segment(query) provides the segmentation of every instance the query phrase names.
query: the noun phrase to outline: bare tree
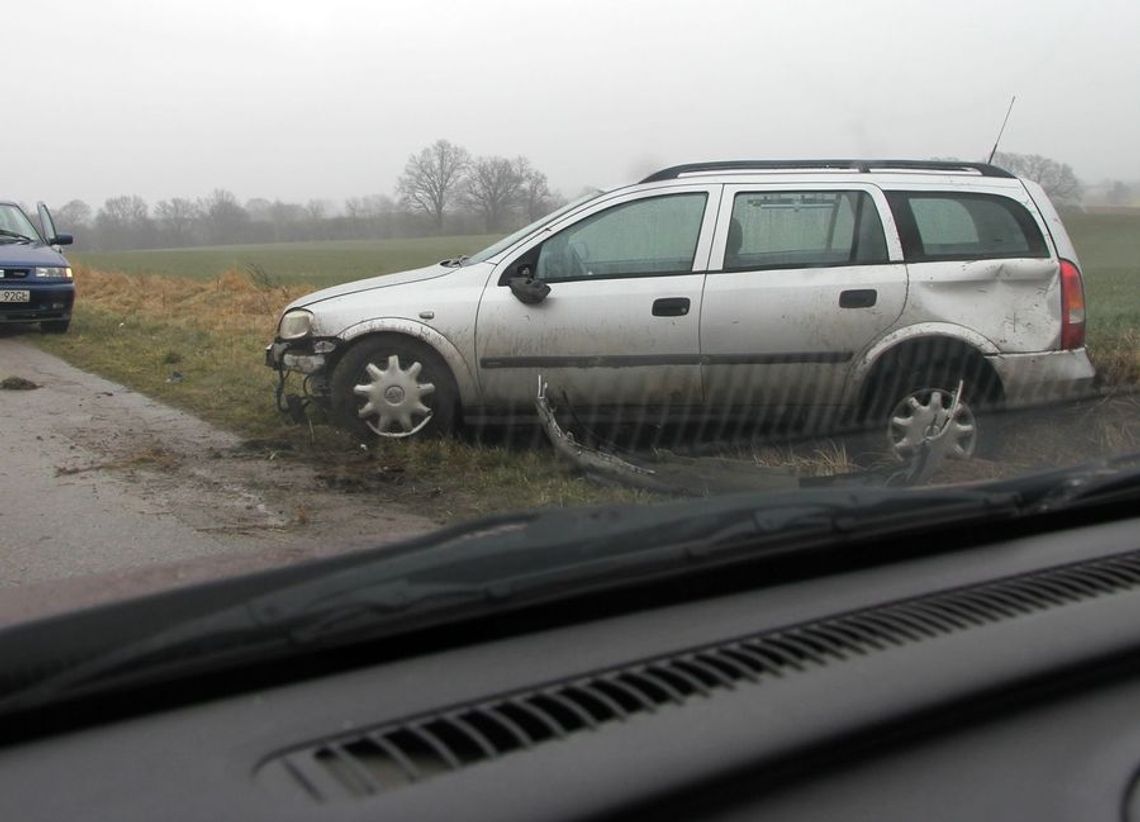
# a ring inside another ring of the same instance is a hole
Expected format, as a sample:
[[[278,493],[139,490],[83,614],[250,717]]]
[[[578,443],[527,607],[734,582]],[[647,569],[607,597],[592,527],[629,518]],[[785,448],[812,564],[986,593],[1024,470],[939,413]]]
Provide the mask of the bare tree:
[[[163,200],[156,204],[155,215],[164,236],[164,240],[174,246],[185,246],[191,244],[193,237],[193,230],[200,217],[198,206],[187,198],[173,198],[169,200]]]
[[[500,230],[511,210],[519,203],[524,184],[524,173],[517,163],[502,157],[480,157],[471,164],[461,194],[464,204],[482,213],[488,232]]]
[[[329,201],[318,199],[311,199],[304,205],[304,210],[307,227],[308,239],[328,239],[330,231],[329,221],[331,209]]]
[[[1126,206],[1132,201],[1133,197],[1132,187],[1120,180],[1114,180],[1107,190],[1106,199],[1109,205],[1118,206]]]
[[[386,195],[370,195],[362,197],[349,197],[344,202],[344,212],[346,217],[353,220],[364,220],[389,215],[394,211],[395,205],[391,198]]]
[[[531,166],[529,161],[525,157],[520,157],[515,160],[516,167],[522,178],[522,183],[520,193],[520,201],[528,222],[533,222],[551,211],[555,197],[550,190],[546,175]]]
[[[92,217],[92,208],[82,200],[73,199],[53,211],[54,220],[62,230],[72,231],[89,227]]]
[[[388,236],[391,232],[391,219],[396,207],[392,199],[386,195],[369,195],[362,197],[349,197],[344,202],[344,213],[353,234],[360,236]]]
[[[149,217],[149,209],[145,200],[136,195],[122,195],[107,199],[99,212],[99,216],[125,224],[137,224]]]
[[[251,221],[267,223],[272,221],[272,214],[271,212],[273,204],[267,199],[258,197],[247,200],[244,207]]]
[[[99,246],[105,248],[144,248],[153,243],[153,226],[149,217],[149,209],[145,201],[137,195],[122,195],[107,199],[95,217],[95,225]]]
[[[456,195],[470,161],[468,151],[445,140],[441,139],[409,158],[397,185],[397,193],[402,203],[414,210],[420,211],[432,217],[438,230],[442,229],[444,213],[451,204]]]
[[[310,199],[304,207],[307,220],[314,222],[318,222],[325,219],[328,215],[330,210],[328,201],[317,199]]]
[[[1051,200],[1060,205],[1074,205],[1080,202],[1083,192],[1083,185],[1069,165],[1040,155],[1032,154],[999,153],[994,156],[994,163],[1018,176],[1034,181],[1042,186]]]
[[[344,203],[344,212],[346,217],[352,221],[357,221],[365,219],[365,211],[364,198],[360,197],[348,197]]]
[[[297,227],[303,226],[305,215],[304,208],[297,204],[284,202],[280,200],[275,200],[270,208],[269,214],[274,227],[274,239],[278,241],[299,239],[300,232]]]
[[[396,209],[395,204],[391,197],[381,194],[375,194],[361,198],[362,216],[373,219],[388,217],[392,215]]]
[[[219,188],[214,190],[210,195],[199,203],[200,208],[207,235],[208,242],[215,244],[226,244],[238,242],[249,219],[249,215],[229,190]]]

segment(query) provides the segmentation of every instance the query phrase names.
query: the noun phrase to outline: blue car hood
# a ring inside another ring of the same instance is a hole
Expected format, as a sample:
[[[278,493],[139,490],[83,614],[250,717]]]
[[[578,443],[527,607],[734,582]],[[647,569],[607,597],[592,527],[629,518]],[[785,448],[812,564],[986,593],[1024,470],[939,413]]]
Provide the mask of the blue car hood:
[[[0,268],[17,268],[41,266],[65,266],[69,265],[65,257],[50,246],[19,243],[7,243],[0,240]]]

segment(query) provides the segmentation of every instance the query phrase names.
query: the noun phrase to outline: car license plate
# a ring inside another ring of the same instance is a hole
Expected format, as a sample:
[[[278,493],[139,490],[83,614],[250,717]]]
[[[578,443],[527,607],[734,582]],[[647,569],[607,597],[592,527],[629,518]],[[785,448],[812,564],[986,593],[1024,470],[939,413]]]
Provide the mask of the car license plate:
[[[25,303],[30,302],[30,290],[1,289],[0,292],[0,303]]]

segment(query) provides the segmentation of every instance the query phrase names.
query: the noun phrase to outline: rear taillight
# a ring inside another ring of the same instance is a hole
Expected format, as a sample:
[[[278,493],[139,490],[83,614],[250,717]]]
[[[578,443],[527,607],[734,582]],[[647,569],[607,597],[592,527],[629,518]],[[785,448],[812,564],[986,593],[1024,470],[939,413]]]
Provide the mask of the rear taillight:
[[[1077,265],[1070,261],[1062,259],[1060,264],[1062,313],[1061,349],[1073,349],[1083,347],[1085,340],[1085,301],[1082,275]]]

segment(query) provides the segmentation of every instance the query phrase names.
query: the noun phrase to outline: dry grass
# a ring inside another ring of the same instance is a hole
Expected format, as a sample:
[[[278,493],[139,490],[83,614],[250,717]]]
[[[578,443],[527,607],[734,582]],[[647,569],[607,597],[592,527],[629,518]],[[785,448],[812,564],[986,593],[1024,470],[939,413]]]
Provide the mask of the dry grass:
[[[845,443],[829,439],[809,443],[776,447],[761,447],[754,450],[751,455],[751,461],[759,467],[774,468],[787,468],[802,476],[814,477],[821,476],[832,476],[860,470],[849,454]]]
[[[264,282],[258,283],[250,273],[231,269],[212,280],[197,280],[154,275],[99,271],[80,266],[75,269],[76,286],[81,296],[81,304],[123,316],[124,323],[135,317],[166,322],[202,331],[230,333],[237,330],[257,333],[268,339],[272,336],[277,316],[284,305],[312,290],[309,286],[282,286]],[[177,362],[182,355],[176,351],[165,351],[165,358]]]
[[[41,345],[78,365],[237,432],[252,436],[283,436],[283,425],[273,405],[274,374],[264,367],[262,348],[272,336],[277,316],[286,303],[312,290],[301,286],[288,287],[259,285],[245,272],[230,271],[210,281],[92,270],[81,266],[76,269],[77,306],[69,334],[41,339]]]
[[[273,405],[274,374],[262,364],[262,347],[272,336],[278,314],[286,304],[312,290],[300,285],[283,286],[235,269],[210,280],[98,271],[80,266],[76,273],[79,298],[71,334],[40,338],[44,346],[76,364],[246,436],[288,443],[288,451],[325,464],[328,483],[398,501],[402,498],[430,499],[432,512],[442,520],[499,510],[649,498],[633,492],[594,488],[581,479],[569,477],[546,450],[522,450],[457,442],[381,443],[362,453],[358,444],[322,425],[300,428],[286,424]],[[1140,334],[1131,326],[1119,333],[1096,335],[1089,344],[1104,385],[1120,387],[1109,406],[1047,415],[1008,433],[1000,464],[974,460],[960,479],[998,475],[1138,448],[1140,407],[1119,392],[1140,382]],[[816,440],[786,445],[737,448],[721,454],[760,468],[779,468],[804,476],[833,475],[857,470],[862,457],[840,440]]]
[[[1097,336],[1090,340],[1089,347],[1090,356],[1097,370],[1098,381],[1105,386],[1140,386],[1140,332],[1133,327],[1111,336]]]
[[[265,458],[302,458],[316,463],[325,483],[344,490],[370,493],[383,500],[414,505],[418,511],[445,521],[501,510],[646,499],[630,491],[598,488],[566,472],[549,451],[482,446],[458,441],[380,442],[362,450],[358,441],[322,425],[298,427],[287,423],[274,405],[275,374],[263,364],[263,346],[272,338],[278,313],[288,303],[312,289],[259,282],[247,272],[231,270],[210,281],[101,271],[80,267],[76,273],[79,296],[70,334],[37,338],[41,345],[80,367],[99,374],[249,438],[282,446],[265,449]],[[308,511],[296,511],[297,522],[308,518]]]

